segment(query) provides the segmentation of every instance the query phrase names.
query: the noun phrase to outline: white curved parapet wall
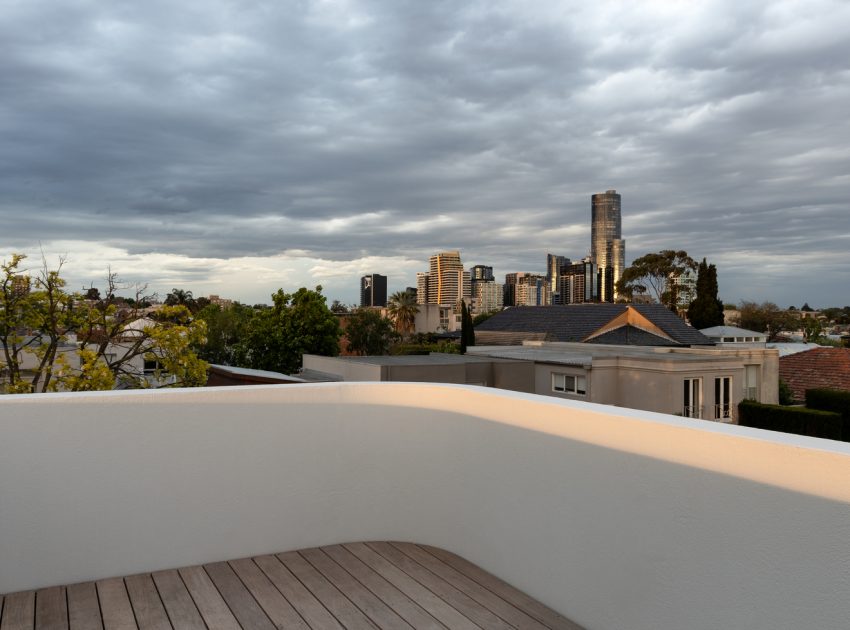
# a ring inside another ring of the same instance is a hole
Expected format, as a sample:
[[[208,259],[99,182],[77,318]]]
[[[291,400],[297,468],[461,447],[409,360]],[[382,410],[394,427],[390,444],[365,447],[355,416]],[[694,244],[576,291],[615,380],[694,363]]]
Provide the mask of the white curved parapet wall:
[[[264,553],[357,540],[408,540],[442,547],[462,555],[589,628],[846,628],[850,614],[850,450],[846,444],[602,406],[475,387],[390,383],[337,383],[145,392],[8,396],[0,398],[0,593]]]

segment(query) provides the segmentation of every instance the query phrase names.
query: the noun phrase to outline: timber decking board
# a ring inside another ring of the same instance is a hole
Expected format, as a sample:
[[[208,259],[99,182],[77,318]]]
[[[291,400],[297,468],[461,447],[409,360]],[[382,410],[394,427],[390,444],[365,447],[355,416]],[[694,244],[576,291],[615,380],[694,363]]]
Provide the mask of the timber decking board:
[[[277,555],[278,559],[302,582],[339,622],[343,627],[355,630],[373,630],[378,628],[332,584],[297,552],[290,552]]]
[[[35,607],[35,591],[29,591],[20,593],[10,594],[5,597],[2,620],[0,620],[0,630],[30,630],[34,627]]]
[[[247,558],[233,561],[229,563],[239,577],[274,624],[279,627],[295,630],[309,630],[309,627],[293,607],[260,569],[252,559]]]
[[[322,551],[334,560],[383,601],[417,630],[442,630],[446,627],[439,622],[411,599],[342,546],[338,545],[323,547]]]
[[[249,628],[257,630],[274,630],[274,626],[253,597],[229,565],[225,562],[220,562],[203,566],[239,623],[244,628]]]
[[[0,630],[343,630],[581,630],[578,626],[518,590],[458,556],[436,548],[400,542],[370,542],[328,546],[109,579],[0,595]]]
[[[313,548],[298,552],[329,581],[335,585],[338,589],[370,619],[382,629],[411,629],[412,627],[362,584],[321,550]]]
[[[112,578],[105,580],[101,580],[96,583],[103,623],[105,630],[137,630],[138,628],[123,578]]]
[[[475,624],[431,591],[422,585],[364,543],[345,544],[346,548],[402,591],[428,612],[449,628],[463,630],[477,630],[481,628]]]
[[[495,576],[485,571],[476,565],[457,555],[439,548],[419,544],[420,547],[498,595],[522,609],[526,613],[553,630],[581,630],[583,628],[519,590]]]
[[[68,630],[68,614],[66,592],[65,587],[51,587],[53,588],[42,589],[36,592],[35,615],[35,630]]]
[[[433,573],[497,615],[513,626],[530,630],[547,630],[546,626],[526,614],[516,607],[425,551],[416,545],[409,543],[392,543],[392,546],[410,557]]]
[[[142,574],[125,578],[125,583],[135,615],[139,630],[171,630],[171,625],[159,594],[150,574]]]
[[[102,630],[103,626],[95,582],[86,582],[68,586],[66,590],[68,603],[69,626],[70,630]]]
[[[289,570],[274,556],[262,556],[254,559],[256,563],[269,579],[300,614],[311,628],[322,628],[337,629],[342,627],[331,614]]]
[[[173,627],[183,630],[203,630],[207,629],[193,600],[179,574],[176,570],[153,572],[152,577]]]
[[[473,600],[388,543],[369,543],[370,547],[385,558],[453,607],[459,612],[479,626],[488,630],[512,630],[511,626],[491,612],[478,604]]]
[[[182,578],[204,621],[209,628],[219,630],[241,630],[238,623],[225,602],[203,568],[198,566],[179,569],[179,574]]]

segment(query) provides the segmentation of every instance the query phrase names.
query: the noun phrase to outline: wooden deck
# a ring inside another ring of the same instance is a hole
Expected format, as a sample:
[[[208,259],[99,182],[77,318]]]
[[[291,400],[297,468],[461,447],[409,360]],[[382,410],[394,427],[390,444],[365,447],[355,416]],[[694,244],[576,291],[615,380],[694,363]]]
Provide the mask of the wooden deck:
[[[420,629],[578,629],[576,625],[525,594],[460,557],[436,548],[406,543],[372,542],[330,546],[58,587],[0,596],[0,630],[50,629],[155,630],[175,629],[220,630],[292,628],[297,629]]]

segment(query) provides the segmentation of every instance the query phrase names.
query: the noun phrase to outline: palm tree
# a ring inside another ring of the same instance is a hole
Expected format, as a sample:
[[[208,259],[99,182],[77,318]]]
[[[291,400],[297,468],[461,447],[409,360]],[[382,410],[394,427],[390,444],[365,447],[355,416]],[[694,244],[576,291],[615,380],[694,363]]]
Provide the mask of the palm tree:
[[[403,335],[413,333],[415,321],[415,316],[419,311],[414,295],[410,292],[406,291],[400,291],[391,295],[388,304],[388,313],[390,317],[394,322],[397,331]]]

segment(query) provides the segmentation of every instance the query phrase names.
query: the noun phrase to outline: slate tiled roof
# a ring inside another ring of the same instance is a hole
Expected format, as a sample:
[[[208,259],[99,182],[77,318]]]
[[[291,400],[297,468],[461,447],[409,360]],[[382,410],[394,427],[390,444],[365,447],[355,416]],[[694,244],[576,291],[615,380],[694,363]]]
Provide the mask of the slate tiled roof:
[[[615,345],[665,346],[673,346],[677,345],[662,337],[633,326],[624,326],[610,331],[590,339],[587,343]]]
[[[654,344],[671,345],[714,345],[712,341],[684,322],[665,307],[657,304],[632,305],[603,303],[558,306],[512,307],[494,315],[476,327],[476,335],[481,331],[524,333],[545,333],[548,340],[562,342],[581,342],[589,335],[620,315],[630,306],[640,313],[673,339],[673,343],[653,334]],[[628,332],[620,333],[620,338],[612,332],[601,336],[613,335],[608,339],[626,339],[622,341],[602,341],[602,343],[626,343],[634,345],[648,345],[642,342],[628,341]]]
[[[815,388],[826,388],[850,391],[850,348],[820,347],[779,358],[779,366],[780,378],[786,382],[792,391],[794,399],[800,401],[805,401],[805,390]]]

